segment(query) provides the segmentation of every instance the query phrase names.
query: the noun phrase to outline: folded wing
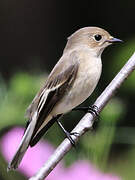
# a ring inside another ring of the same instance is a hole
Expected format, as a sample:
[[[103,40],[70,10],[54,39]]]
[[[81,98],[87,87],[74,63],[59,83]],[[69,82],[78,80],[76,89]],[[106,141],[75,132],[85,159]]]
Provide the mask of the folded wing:
[[[12,169],[16,169],[20,163],[29,145],[32,146],[36,144],[41,137],[55,121],[55,118],[48,119],[50,113],[53,109],[54,107],[64,95],[72,86],[78,71],[78,63],[76,53],[73,53],[68,57],[70,62],[69,62],[67,66],[68,58],[66,61],[58,62],[56,66],[55,66],[43,88],[41,89],[32,102],[27,111],[27,117],[29,118],[24,135],[16,153],[13,158],[11,162],[9,163],[8,170]]]

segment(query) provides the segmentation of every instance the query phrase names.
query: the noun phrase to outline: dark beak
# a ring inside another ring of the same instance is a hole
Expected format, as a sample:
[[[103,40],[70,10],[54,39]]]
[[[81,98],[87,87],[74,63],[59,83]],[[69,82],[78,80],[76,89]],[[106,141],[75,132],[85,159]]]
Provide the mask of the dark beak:
[[[119,42],[123,42],[123,41],[117,38],[112,37],[111,39],[106,40],[106,42],[113,43]]]

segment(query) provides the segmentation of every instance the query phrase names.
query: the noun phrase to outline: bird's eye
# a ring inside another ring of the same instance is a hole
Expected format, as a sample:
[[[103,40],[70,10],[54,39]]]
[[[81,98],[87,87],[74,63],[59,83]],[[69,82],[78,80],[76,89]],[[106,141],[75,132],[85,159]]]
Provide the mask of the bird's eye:
[[[98,34],[96,34],[95,36],[94,34],[94,38],[96,41],[100,41],[102,38],[102,36]]]

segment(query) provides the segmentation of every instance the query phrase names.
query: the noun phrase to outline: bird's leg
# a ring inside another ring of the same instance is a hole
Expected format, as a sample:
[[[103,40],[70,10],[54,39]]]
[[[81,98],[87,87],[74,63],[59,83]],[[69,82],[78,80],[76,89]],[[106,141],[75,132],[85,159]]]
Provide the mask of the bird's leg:
[[[73,132],[71,133],[66,130],[65,129],[59,120],[60,119],[57,119],[57,123],[62,130],[66,135],[66,136],[69,140],[73,146],[75,146],[75,142],[71,136],[72,135],[78,136],[77,135],[79,134],[75,132]]]
[[[97,106],[95,105],[91,105],[93,106],[83,107],[77,107],[71,110],[74,111],[79,110],[80,111],[84,111],[86,113],[92,113],[94,115],[99,116],[99,111]]]

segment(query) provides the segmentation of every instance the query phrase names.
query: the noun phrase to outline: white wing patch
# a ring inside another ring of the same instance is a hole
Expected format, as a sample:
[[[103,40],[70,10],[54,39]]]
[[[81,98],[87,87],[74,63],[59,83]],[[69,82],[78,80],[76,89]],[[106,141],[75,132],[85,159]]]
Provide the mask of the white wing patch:
[[[39,115],[43,107],[50,92],[51,92],[59,88],[62,84],[61,82],[60,84],[59,84],[56,86],[50,89],[44,89],[41,94],[41,98],[39,103],[38,106],[38,113]]]

